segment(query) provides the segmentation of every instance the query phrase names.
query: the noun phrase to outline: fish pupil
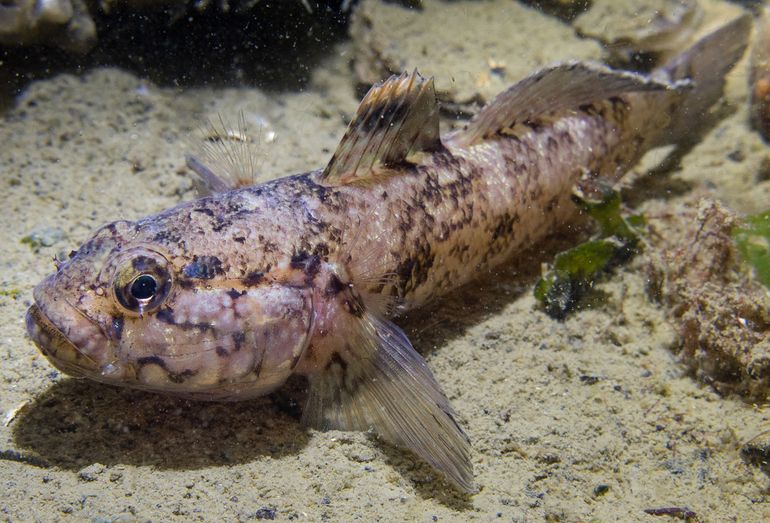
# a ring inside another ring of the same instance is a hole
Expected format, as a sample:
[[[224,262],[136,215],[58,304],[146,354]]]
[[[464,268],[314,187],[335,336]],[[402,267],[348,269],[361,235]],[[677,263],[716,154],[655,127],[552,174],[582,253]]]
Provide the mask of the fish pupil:
[[[136,278],[131,285],[130,292],[133,298],[141,301],[150,299],[155,295],[157,288],[157,282],[151,275],[145,274]]]

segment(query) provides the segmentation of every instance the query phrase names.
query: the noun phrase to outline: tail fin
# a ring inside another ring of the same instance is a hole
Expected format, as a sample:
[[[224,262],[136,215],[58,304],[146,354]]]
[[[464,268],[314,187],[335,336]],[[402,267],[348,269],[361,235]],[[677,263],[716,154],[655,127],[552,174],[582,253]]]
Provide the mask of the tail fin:
[[[671,116],[671,123],[663,142],[671,143],[683,140],[708,114],[708,110],[721,97],[725,81],[725,76],[742,56],[747,48],[752,22],[751,16],[746,13],[704,37],[687,50],[671,59],[664,65],[653,72],[653,78],[671,83],[684,80],[692,81],[693,87],[674,110]]]

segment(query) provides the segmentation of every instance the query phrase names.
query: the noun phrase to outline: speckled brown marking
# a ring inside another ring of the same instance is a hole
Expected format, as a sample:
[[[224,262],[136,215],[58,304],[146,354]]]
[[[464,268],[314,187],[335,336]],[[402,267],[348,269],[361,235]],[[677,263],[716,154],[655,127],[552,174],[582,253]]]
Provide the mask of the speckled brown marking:
[[[193,291],[197,288],[195,280],[191,279],[190,279],[181,278],[177,280],[177,283],[182,289],[187,290]]]

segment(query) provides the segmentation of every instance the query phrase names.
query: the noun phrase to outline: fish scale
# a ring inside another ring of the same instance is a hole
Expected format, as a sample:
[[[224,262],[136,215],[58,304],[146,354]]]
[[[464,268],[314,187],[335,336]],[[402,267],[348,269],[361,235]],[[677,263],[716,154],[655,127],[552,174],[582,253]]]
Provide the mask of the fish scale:
[[[309,386],[302,422],[315,428],[370,431],[417,454],[462,490],[474,491],[471,446],[447,398],[425,362],[391,318],[465,284],[574,220],[578,210],[570,200],[574,185],[596,178],[615,181],[652,146],[675,142],[696,127],[720,95],[724,76],[745,50],[751,20],[747,15],[725,25],[647,77],[575,61],[540,70],[503,92],[462,128],[441,137],[433,82],[414,72],[392,77],[370,89],[326,168],[236,190],[220,166],[190,157],[187,162],[213,194],[134,222],[121,221],[105,226],[36,287],[27,318],[28,333],[51,363],[66,373],[107,383],[206,400],[242,400],[272,392],[294,374],[306,376]]]

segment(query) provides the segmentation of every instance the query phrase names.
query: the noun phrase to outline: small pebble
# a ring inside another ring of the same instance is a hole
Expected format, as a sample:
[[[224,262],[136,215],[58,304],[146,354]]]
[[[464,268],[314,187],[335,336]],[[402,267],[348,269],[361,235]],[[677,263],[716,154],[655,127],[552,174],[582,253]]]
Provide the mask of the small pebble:
[[[37,250],[41,247],[49,247],[65,239],[66,235],[61,229],[53,227],[42,227],[32,231],[21,239],[21,243],[28,244],[33,250]]]
[[[262,507],[255,512],[255,518],[259,520],[274,520],[276,516],[277,511],[273,508],[267,507]]]

